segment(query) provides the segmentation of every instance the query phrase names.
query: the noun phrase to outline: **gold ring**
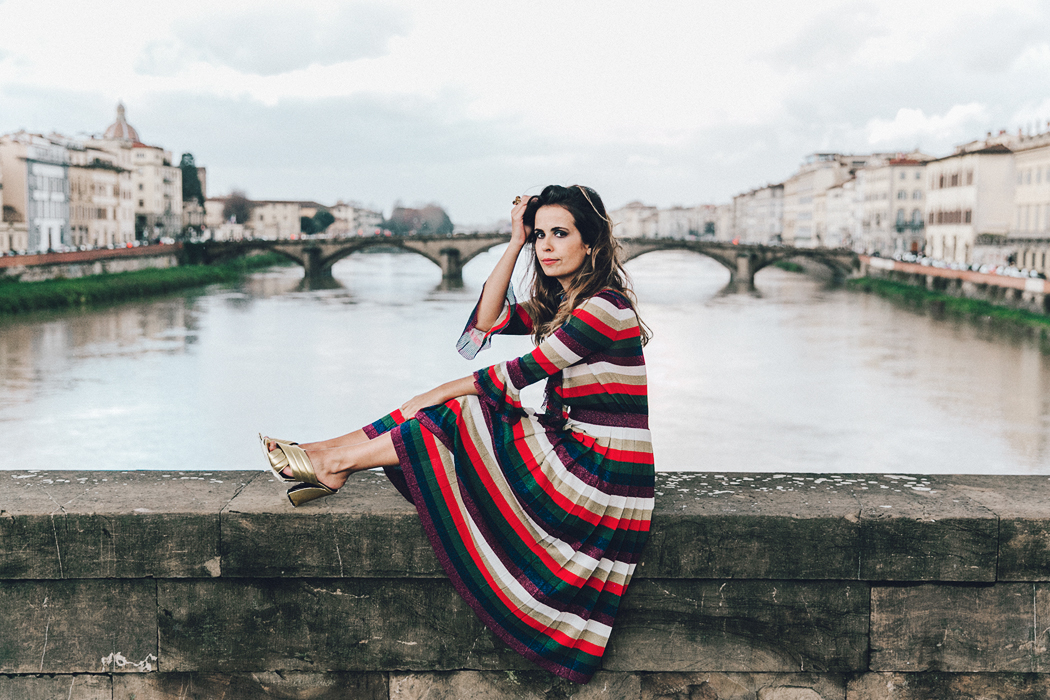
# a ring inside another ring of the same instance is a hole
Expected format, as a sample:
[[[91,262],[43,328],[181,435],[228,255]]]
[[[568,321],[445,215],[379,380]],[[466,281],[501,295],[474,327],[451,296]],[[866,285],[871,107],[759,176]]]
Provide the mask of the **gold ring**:
[[[516,196],[514,200],[513,201],[513,205],[515,205],[515,206],[520,204],[522,200],[521,196]]]

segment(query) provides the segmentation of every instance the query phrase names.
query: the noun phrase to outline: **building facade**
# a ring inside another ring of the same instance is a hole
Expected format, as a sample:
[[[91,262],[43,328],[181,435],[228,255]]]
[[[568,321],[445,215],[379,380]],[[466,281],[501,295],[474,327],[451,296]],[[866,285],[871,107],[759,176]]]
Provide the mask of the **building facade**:
[[[1008,243],[1017,266],[1024,269],[1035,270],[1044,274],[1050,274],[1050,132],[1018,139],[1014,147],[1015,189],[1013,218]]]
[[[827,224],[826,215],[826,191],[830,188],[852,178],[859,169],[885,159],[885,154],[849,155],[834,153],[816,153],[807,157],[798,171],[784,182],[783,229],[783,243],[799,247],[817,247],[825,245]]]
[[[914,153],[907,156],[892,157],[883,163],[862,169],[857,174],[857,189],[862,199],[861,226],[858,249],[863,252],[888,256],[905,253],[921,253],[925,245],[925,214],[926,188],[925,165],[932,158],[920,153]]]
[[[134,240],[134,210],[132,204],[131,171],[119,164],[119,159],[113,154],[88,145],[70,142],[69,148],[70,160],[69,176],[70,186],[70,221],[71,241],[74,246],[104,247],[125,245]]]
[[[617,210],[610,211],[609,215],[613,222],[615,235],[624,238],[642,238],[657,237],[658,211],[655,206],[646,205],[638,201],[634,201]]]
[[[730,238],[737,240],[741,243],[756,244],[780,243],[782,239],[783,231],[784,184],[772,184],[735,196],[732,203],[732,220]]]
[[[65,146],[45,136],[22,131],[0,137],[0,169],[4,189],[3,218],[6,223],[24,224],[26,229],[25,250],[29,252],[44,252],[72,245],[69,227],[69,153]]]
[[[1010,147],[1000,144],[974,143],[961,147],[952,155],[931,161],[926,166],[926,255],[950,262],[973,264],[975,244],[1006,240],[1014,215],[1014,155]]]
[[[182,195],[182,173],[177,164],[173,164],[171,152],[157,146],[151,146],[142,142],[136,129],[127,122],[124,104],[118,104],[116,121],[106,129],[102,138],[92,140],[92,146],[113,154],[122,167],[127,167],[131,172],[131,183],[135,238],[141,240],[152,240],[162,237],[175,237],[181,233],[183,216]]]
[[[332,235],[371,235],[381,228],[384,218],[382,212],[375,211],[356,204],[339,201],[336,205],[329,209],[330,213],[335,217],[335,221],[328,230]]]

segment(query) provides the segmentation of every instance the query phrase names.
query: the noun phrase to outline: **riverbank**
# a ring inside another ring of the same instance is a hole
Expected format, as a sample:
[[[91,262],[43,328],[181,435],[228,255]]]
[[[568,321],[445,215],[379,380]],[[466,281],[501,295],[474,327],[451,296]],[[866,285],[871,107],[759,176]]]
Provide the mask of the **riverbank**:
[[[40,311],[87,307],[145,298],[215,283],[235,281],[251,271],[289,262],[277,254],[267,253],[243,258],[221,265],[194,265],[111,274],[94,275],[72,279],[56,279],[34,282],[21,282],[9,281],[0,283],[0,317],[18,315]]]
[[[1006,328],[1025,331],[1044,340],[1050,339],[1050,316],[1026,310],[997,305],[984,300],[954,296],[942,292],[904,283],[870,277],[847,280],[847,288],[875,294],[910,307],[990,323]]]

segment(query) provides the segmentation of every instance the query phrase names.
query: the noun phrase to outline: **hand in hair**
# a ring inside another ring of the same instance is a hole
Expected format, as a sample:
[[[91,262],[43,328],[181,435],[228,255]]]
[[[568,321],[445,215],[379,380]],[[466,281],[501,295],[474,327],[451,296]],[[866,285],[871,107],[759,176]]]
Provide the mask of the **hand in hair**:
[[[525,211],[534,196],[523,196],[520,200],[513,208],[511,214],[512,229],[511,238],[511,246],[518,249],[524,246],[532,232],[532,226],[524,224],[523,218]]]

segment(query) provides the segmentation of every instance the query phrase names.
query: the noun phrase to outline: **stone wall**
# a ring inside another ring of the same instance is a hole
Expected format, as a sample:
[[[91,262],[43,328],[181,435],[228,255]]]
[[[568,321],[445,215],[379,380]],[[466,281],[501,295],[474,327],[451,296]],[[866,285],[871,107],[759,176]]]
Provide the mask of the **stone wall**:
[[[155,268],[173,267],[178,266],[182,245],[157,245],[135,248],[100,249],[96,250],[0,257],[0,277],[25,282],[39,281],[58,278],[77,278],[90,275],[109,274]]]
[[[667,473],[660,476],[652,536],[618,618],[602,672],[583,687],[542,672],[497,641],[456,595],[431,551],[412,507],[377,473],[355,476],[341,494],[293,510],[284,498],[284,486],[264,472],[3,472],[0,482],[0,699],[21,700],[44,698],[140,700],[278,698],[645,698],[653,700],[811,700],[1047,698],[1050,689],[1050,477]]]
[[[1027,310],[1037,313],[1050,314],[1050,282],[1044,279],[1008,277],[1004,275],[988,274],[967,270],[955,270],[868,256],[860,256],[861,267],[858,275],[877,277],[922,287],[954,296],[982,300],[998,305]]]

